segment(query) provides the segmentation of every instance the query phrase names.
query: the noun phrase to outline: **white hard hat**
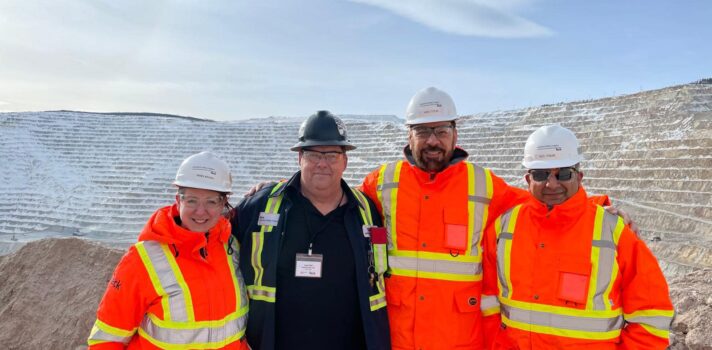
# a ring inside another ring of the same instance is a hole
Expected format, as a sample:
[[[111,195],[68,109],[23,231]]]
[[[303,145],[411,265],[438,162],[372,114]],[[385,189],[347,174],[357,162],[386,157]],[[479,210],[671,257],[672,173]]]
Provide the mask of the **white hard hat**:
[[[548,169],[566,167],[575,165],[583,160],[579,142],[573,132],[557,124],[543,126],[536,130],[528,137],[524,150],[523,166],[528,169]]]
[[[406,125],[410,125],[427,123],[445,121],[452,121],[458,118],[455,105],[451,97],[445,92],[433,87],[429,87],[418,92],[412,97],[406,110]]]
[[[222,161],[215,154],[205,151],[200,153],[190,156],[183,161],[177,171],[173,184],[180,187],[185,187],[209,190],[226,193],[231,193],[232,185],[232,180],[229,167],[226,162]]]

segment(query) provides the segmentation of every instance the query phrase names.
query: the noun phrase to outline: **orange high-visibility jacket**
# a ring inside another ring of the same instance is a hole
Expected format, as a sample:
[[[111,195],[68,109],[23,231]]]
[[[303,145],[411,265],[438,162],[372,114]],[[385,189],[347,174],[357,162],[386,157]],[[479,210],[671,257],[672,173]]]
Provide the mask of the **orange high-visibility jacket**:
[[[582,188],[564,203],[548,210],[547,206],[534,198],[507,211],[485,232],[485,266],[497,265],[496,274],[489,268],[485,274],[484,293],[497,293],[501,311],[501,329],[495,340],[494,349],[657,349],[665,349],[668,345],[669,327],[674,313],[665,279],[654,256],[640,239],[624,225],[621,218],[586,200],[586,191]],[[487,318],[500,318],[499,313]]]
[[[465,161],[467,154],[464,150],[457,148],[450,165],[441,172],[431,174],[420,169],[415,165],[408,146],[405,150],[407,160],[386,164],[368,175],[361,186],[364,192],[374,201],[384,217],[384,223],[388,230],[388,272],[391,276],[386,279],[386,294],[393,349],[479,349],[483,347],[482,311],[496,303],[496,297],[481,300],[482,260],[482,234],[487,224],[506,210],[529,196],[527,192],[510,186],[486,169]],[[495,319],[493,326],[494,333],[499,325]]]
[[[208,233],[191,232],[180,227],[173,219],[178,216],[177,206],[173,205],[159,210],[151,217],[138,238],[138,242],[130,248],[118,264],[97,311],[97,318],[88,340],[90,349],[157,349],[161,348],[188,349],[247,349],[243,339],[247,317],[248,302],[243,280],[238,268],[238,245],[229,238],[231,229],[229,221],[223,217]]]

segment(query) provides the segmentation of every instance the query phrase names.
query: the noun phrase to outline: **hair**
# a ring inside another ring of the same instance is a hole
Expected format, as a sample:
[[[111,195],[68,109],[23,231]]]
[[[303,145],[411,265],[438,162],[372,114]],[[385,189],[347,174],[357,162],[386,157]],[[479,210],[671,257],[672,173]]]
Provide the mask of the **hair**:
[[[229,193],[223,192],[218,192],[220,197],[225,201],[225,203],[222,215],[227,219],[230,220],[234,217],[234,208],[229,202]],[[182,196],[185,195],[186,188],[184,187],[178,187],[177,193]]]

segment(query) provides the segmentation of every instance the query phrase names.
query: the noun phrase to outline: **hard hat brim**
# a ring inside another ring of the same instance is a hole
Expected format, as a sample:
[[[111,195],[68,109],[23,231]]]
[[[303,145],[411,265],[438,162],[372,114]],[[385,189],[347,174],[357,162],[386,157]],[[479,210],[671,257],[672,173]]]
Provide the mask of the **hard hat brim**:
[[[200,183],[187,180],[183,180],[179,181],[174,181],[173,184],[178,187],[191,188],[209,190],[228,194],[232,194],[231,188],[222,187],[206,185],[205,183]]]
[[[335,141],[331,140],[325,141],[310,140],[306,141],[301,141],[294,145],[289,150],[299,152],[303,147],[324,146],[341,146],[347,151],[353,150],[357,148],[357,147],[346,141]]]
[[[581,159],[574,161],[570,159],[566,159],[562,160],[547,160],[523,161],[522,164],[526,169],[550,169],[566,167],[570,167],[580,163]]]
[[[429,117],[424,117],[411,120],[406,120],[405,125],[414,125],[430,123],[436,122],[447,121],[453,121],[457,120],[457,116],[427,116]]]

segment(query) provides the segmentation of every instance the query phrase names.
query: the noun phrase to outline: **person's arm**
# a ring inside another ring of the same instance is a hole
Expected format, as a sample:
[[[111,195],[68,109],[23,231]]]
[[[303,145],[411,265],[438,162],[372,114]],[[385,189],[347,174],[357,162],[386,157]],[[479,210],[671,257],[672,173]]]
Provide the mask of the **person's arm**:
[[[124,349],[137,331],[144,316],[150,302],[155,296],[148,295],[147,291],[153,291],[148,274],[146,271],[135,247],[131,247],[118,264],[113,274],[98,308],[97,317],[88,339],[89,350]]]
[[[485,231],[483,239],[483,286],[481,302],[481,308],[483,319],[483,333],[485,349],[490,349],[499,331],[501,321],[500,310],[500,305],[497,298],[499,293],[497,275],[496,246],[496,233],[494,227],[499,221],[494,221]]]
[[[621,273],[621,299],[624,317],[626,323],[621,335],[621,342],[617,348],[621,349],[666,349],[669,344],[669,332],[674,312],[666,281],[655,257],[645,244],[628,228],[624,228],[618,243],[618,261]]]
[[[379,173],[380,168],[377,168],[367,175],[364,179],[362,183],[358,188],[362,192],[370,199],[371,199],[377,208],[378,214],[382,216],[382,207],[377,195],[377,188]]]

